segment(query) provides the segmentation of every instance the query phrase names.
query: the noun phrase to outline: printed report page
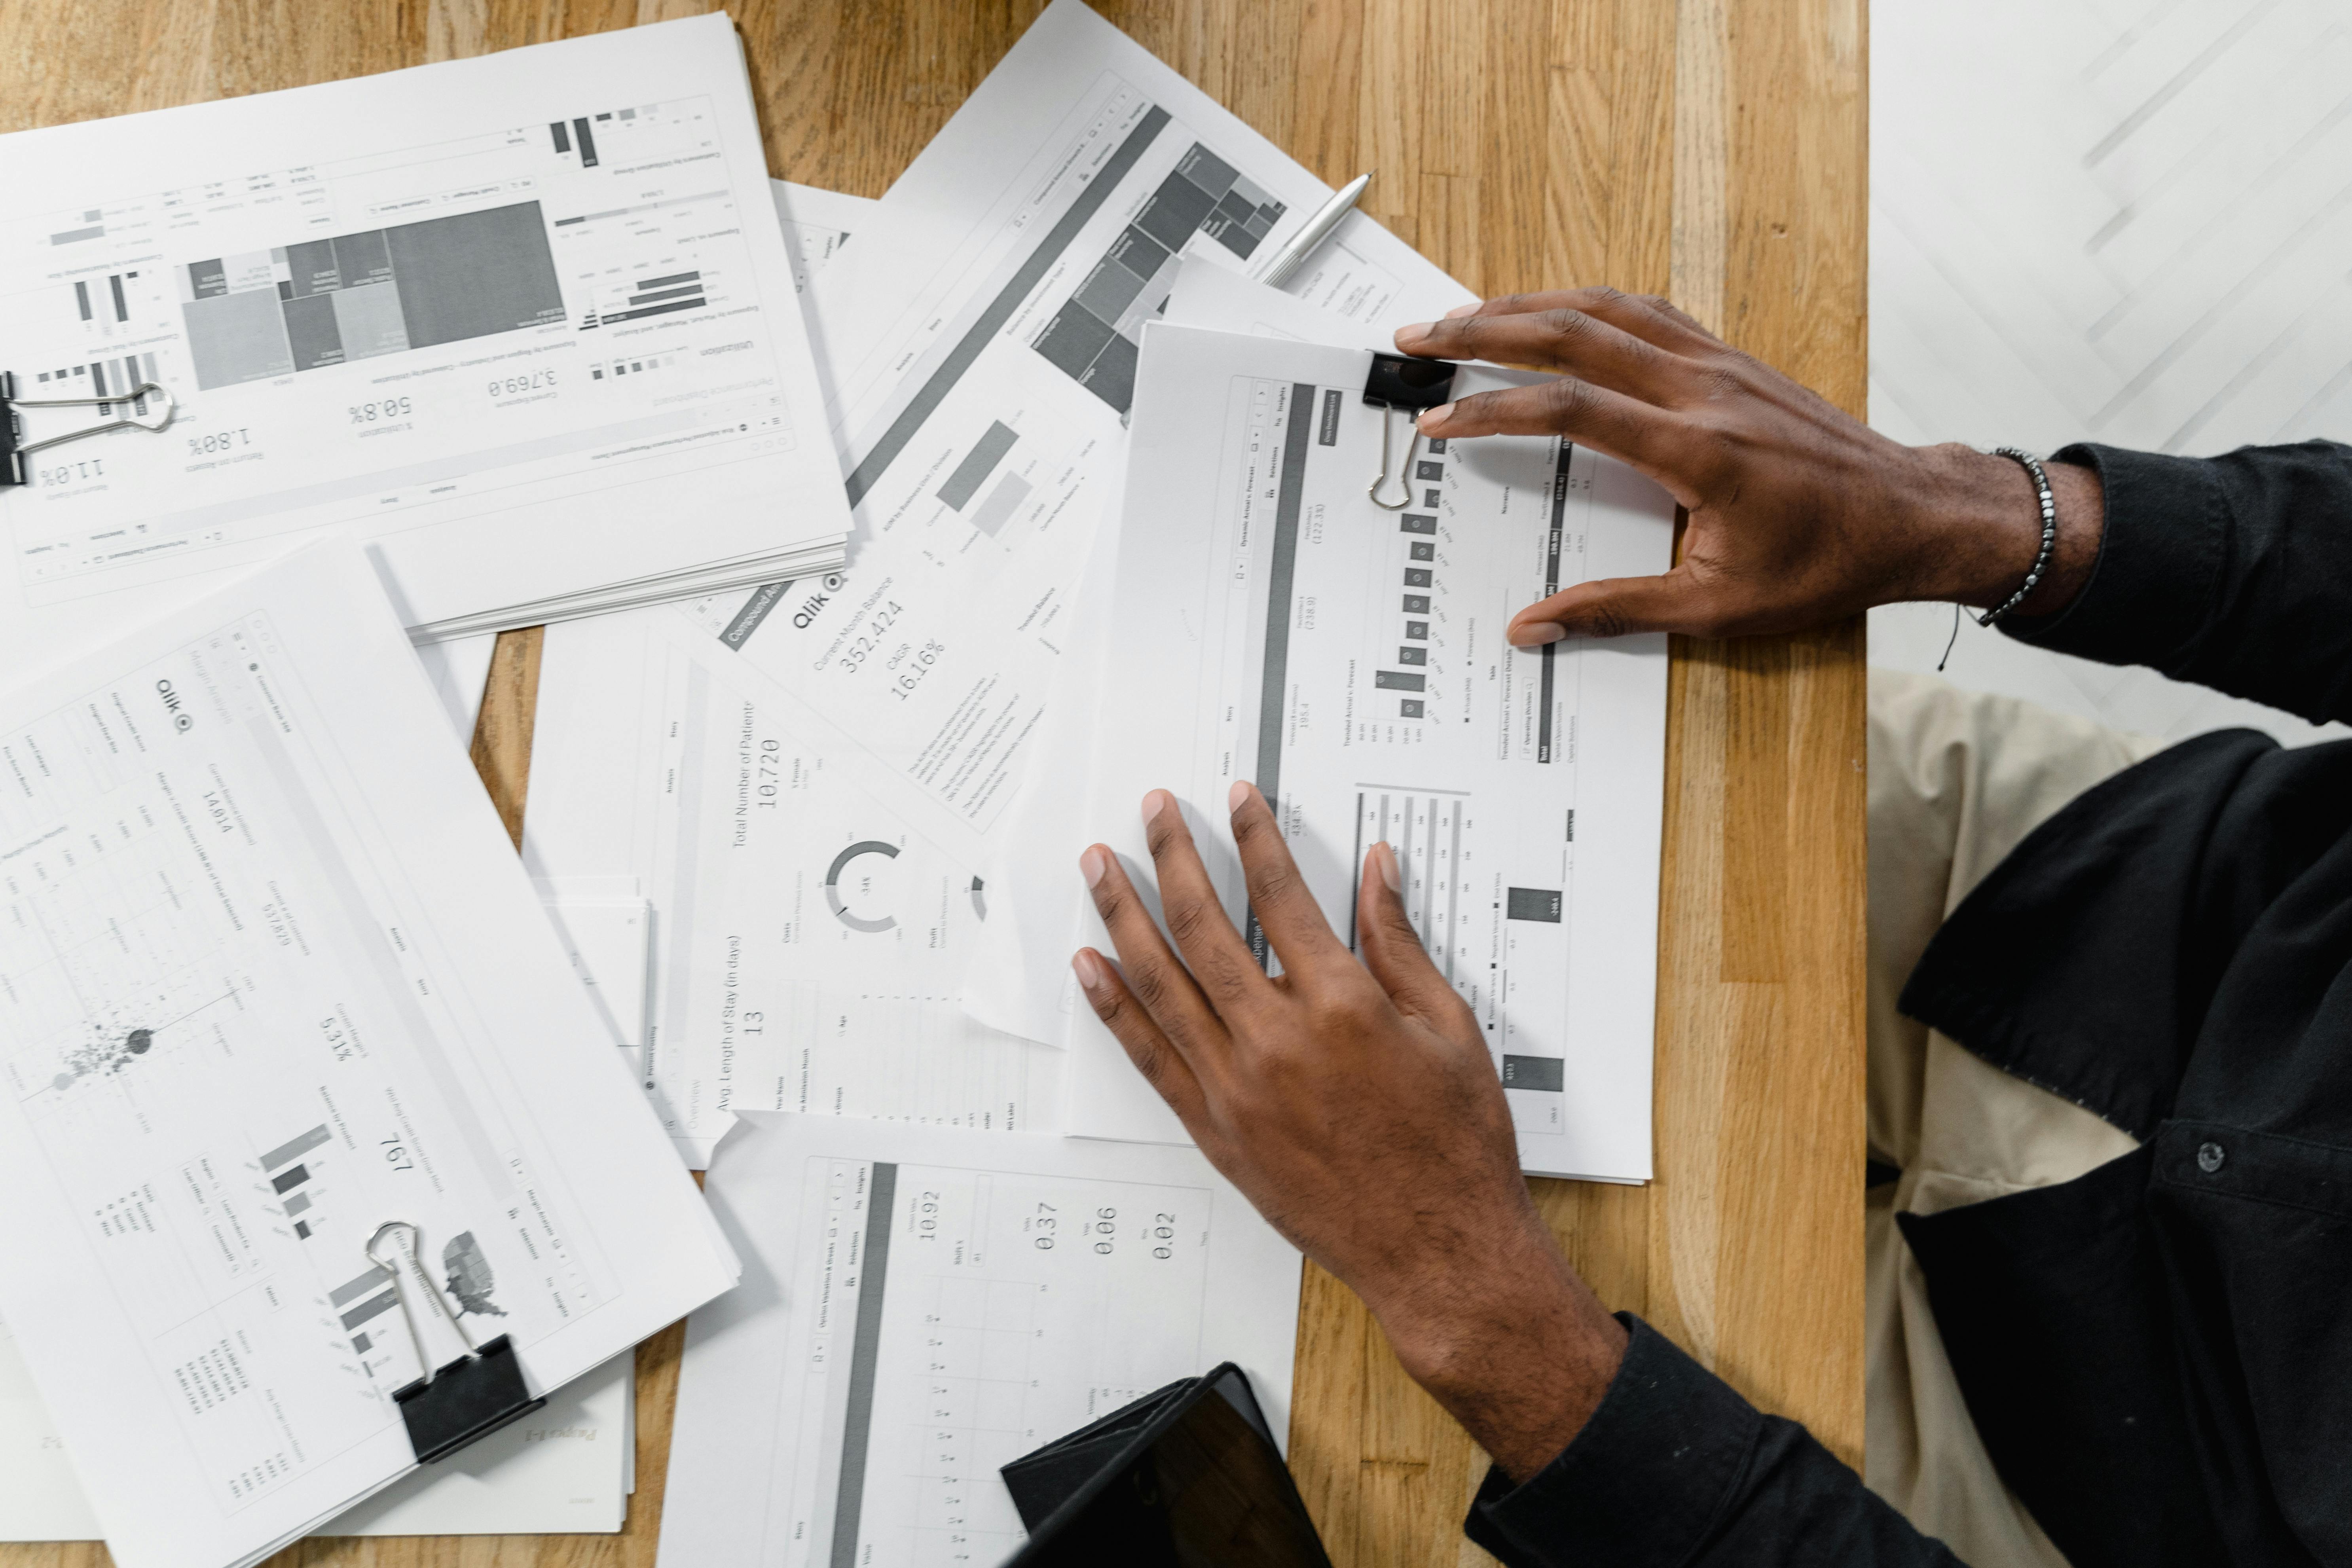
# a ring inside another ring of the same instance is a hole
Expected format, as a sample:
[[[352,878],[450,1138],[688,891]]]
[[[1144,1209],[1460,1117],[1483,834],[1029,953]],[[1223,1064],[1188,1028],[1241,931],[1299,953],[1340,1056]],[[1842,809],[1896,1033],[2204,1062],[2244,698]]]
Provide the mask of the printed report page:
[[[810,1111],[998,1131],[1049,1129],[1059,1122],[1063,1051],[982,1026],[955,1004],[955,987],[992,910],[985,886],[863,788],[854,767],[808,743],[764,681],[672,609],[550,626],[543,658],[525,851],[534,873],[551,879],[627,877],[645,888],[656,911],[645,1085],[680,1152],[698,1169],[740,1110]]]
[[[0,309],[13,328],[5,362],[26,399],[124,395],[106,407],[26,411],[27,439],[151,407],[141,383],[166,387],[178,411],[163,433],[121,432],[30,454],[26,485],[0,492],[0,647],[136,623],[139,605],[174,602],[191,580],[270,557],[301,534],[337,530],[373,540],[405,625],[418,625],[779,551],[849,527],[736,37],[716,16],[564,41],[357,79],[6,137],[12,203],[0,226]]]
[[[1110,640],[1092,731],[1092,784],[1066,854],[1099,837],[1150,874],[1136,812],[1150,787],[1170,787],[1186,805],[1237,922],[1270,963],[1248,914],[1224,805],[1234,782],[1250,780],[1274,803],[1294,855],[1334,928],[1353,942],[1358,868],[1376,841],[1396,849],[1410,915],[1435,963],[1473,1009],[1504,1085],[1529,1172],[1646,1179],[1665,678],[1663,637],[1511,649],[1502,635],[1514,613],[1576,581],[1663,571],[1669,562],[1674,506],[1663,490],[1622,466],[1552,437],[1413,444],[1403,507],[1385,510],[1367,496],[1390,423],[1390,500],[1411,425],[1364,403],[1368,353],[1160,324],[1147,332],[1111,592]],[[1101,1136],[1182,1137],[1181,1129],[1090,1012],[1072,1014],[1070,1131]],[[1078,940],[1112,951],[1072,877]],[[1456,393],[1507,384],[1507,374],[1463,366]]]
[[[1244,1369],[1276,1433],[1287,1432],[1300,1258],[1194,1150],[1036,1137],[1001,1138],[819,1118],[754,1116],[721,1147],[709,1184],[713,1203],[752,1263],[743,1289],[689,1321],[661,1545],[663,1563],[927,1568],[1002,1562],[1024,1536],[998,1467],[1162,1386],[1232,1360]]]
[[[1076,0],[1051,6],[881,202],[893,242],[862,262],[855,333],[831,332],[837,421],[858,529],[847,585],[812,606],[801,592],[762,592],[702,605],[709,629],[791,689],[872,759],[879,789],[908,797],[900,808],[938,844],[978,864],[1013,793],[1067,634],[1074,588],[1112,487],[1129,410],[1141,323],[1153,318],[1187,253],[1260,271],[1331,192],[1310,174]],[[1338,321],[1393,325],[1436,316],[1469,294],[1364,216],[1354,215],[1291,286]]]
[[[309,1529],[414,1467],[394,1392],[421,1371],[394,1279],[366,1253],[378,1226],[401,1219],[420,1228],[424,1263],[477,1342],[509,1334],[534,1392],[560,1386],[731,1284],[734,1261],[608,1046],[363,557],[341,544],[305,551],[0,701],[0,1177],[12,1195],[0,1252],[0,1310],[71,1454],[117,1560],[128,1568],[241,1562]]]

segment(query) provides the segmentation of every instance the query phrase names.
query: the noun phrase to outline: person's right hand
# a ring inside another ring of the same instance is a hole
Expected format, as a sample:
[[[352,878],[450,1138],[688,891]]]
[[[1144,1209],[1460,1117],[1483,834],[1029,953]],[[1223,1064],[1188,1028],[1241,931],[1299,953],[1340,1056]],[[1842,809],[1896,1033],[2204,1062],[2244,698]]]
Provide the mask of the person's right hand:
[[[1717,637],[1790,630],[1846,617],[1876,604],[1932,598],[1991,607],[2019,588],[2037,556],[2042,527],[2033,486],[2019,464],[1963,447],[1907,447],[1876,433],[1772,368],[1730,348],[1664,300],[1588,289],[1492,300],[1395,334],[1399,351],[1424,357],[1486,361],[1558,372],[1561,379],[1521,389],[1475,394],[1422,416],[1423,434],[1450,440],[1498,434],[1558,434],[1624,462],[1660,483],[1689,514],[1681,561],[1664,575],[1579,584],[1520,612],[1508,635],[1517,645],[1654,630]],[[2095,562],[2104,517],[2098,481],[2089,468],[2046,464],[2060,513],[2057,558],[2017,615],[2047,615],[2072,601]]]

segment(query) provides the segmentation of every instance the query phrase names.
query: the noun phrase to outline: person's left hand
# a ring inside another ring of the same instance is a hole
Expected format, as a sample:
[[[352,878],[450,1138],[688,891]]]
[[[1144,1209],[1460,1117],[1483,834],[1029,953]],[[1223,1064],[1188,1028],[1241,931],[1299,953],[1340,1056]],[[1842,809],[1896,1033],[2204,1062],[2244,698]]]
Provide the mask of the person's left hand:
[[[1269,978],[1225,913],[1171,795],[1154,790],[1142,807],[1172,950],[1108,848],[1086,850],[1080,866],[1125,967],[1124,976],[1088,948],[1073,963],[1089,1002],[1214,1163],[1284,1235],[1360,1294],[1381,1320],[1407,1370],[1454,1414],[1507,1472],[1524,1479],[1559,1453],[1598,1404],[1622,1356],[1626,1335],[1574,1273],[1535,1208],[1520,1172],[1509,1111],[1475,1016],[1427,957],[1404,910],[1394,851],[1376,844],[1363,867],[1356,958],[1332,931],[1297,870],[1271,810],[1253,786],[1234,786],[1232,820],[1254,911],[1285,972]]]

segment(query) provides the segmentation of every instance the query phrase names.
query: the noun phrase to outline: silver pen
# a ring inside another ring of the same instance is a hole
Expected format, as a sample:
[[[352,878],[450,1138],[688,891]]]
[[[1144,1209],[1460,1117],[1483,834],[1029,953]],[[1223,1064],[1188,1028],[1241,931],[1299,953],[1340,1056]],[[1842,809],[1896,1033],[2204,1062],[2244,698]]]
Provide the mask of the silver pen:
[[[1314,250],[1318,248],[1349,211],[1353,209],[1372,175],[1369,173],[1356,178],[1335,195],[1311,216],[1258,280],[1276,289],[1283,286]]]

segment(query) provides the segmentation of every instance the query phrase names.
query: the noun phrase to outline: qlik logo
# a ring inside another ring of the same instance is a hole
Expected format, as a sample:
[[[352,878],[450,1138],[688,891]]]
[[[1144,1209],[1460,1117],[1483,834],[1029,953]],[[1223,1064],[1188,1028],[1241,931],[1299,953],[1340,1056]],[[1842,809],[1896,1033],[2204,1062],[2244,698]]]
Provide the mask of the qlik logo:
[[[166,710],[171,715],[173,725],[177,731],[184,732],[193,729],[194,716],[184,709],[181,699],[169,679],[160,679],[154,683]]]

